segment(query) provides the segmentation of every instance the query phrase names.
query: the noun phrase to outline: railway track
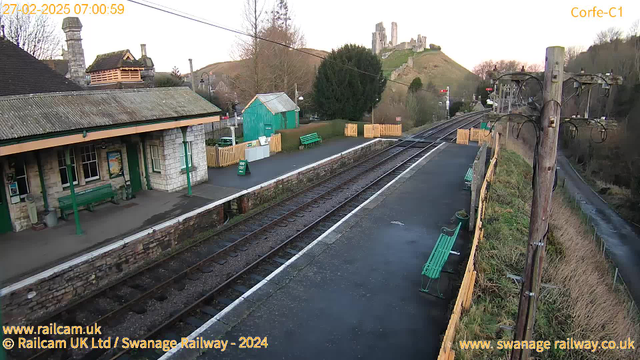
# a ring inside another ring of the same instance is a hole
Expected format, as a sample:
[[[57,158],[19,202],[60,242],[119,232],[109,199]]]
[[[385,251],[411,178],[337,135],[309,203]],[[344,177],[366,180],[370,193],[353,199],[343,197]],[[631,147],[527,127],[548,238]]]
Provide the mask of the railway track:
[[[334,224],[416,161],[438,142],[447,138],[459,128],[478,123],[484,114],[474,113],[459,117],[415,135],[356,163],[328,178],[314,183],[276,203],[237,222],[225,225],[208,237],[149,265],[114,283],[61,309],[42,321],[43,324],[55,323],[59,325],[82,325],[99,324],[103,329],[101,337],[116,336],[138,339],[178,339],[188,335],[305,247]],[[48,350],[37,352],[14,351],[8,355],[13,359],[60,358],[114,359],[126,355],[131,358],[156,358],[161,355],[153,352],[127,354],[127,351],[94,349],[90,350]]]

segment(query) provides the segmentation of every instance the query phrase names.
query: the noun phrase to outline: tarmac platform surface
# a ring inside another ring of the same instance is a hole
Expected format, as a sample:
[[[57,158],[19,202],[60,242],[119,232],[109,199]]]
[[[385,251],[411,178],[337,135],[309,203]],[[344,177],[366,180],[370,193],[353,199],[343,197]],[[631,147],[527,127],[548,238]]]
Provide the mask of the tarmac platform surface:
[[[222,316],[200,329],[199,337],[224,339],[237,344],[241,336],[268,337],[267,349],[242,349],[230,345],[225,352],[210,350],[199,355],[183,349],[164,356],[173,358],[224,359],[348,359],[360,358],[377,359],[431,359],[437,357],[440,346],[440,336],[447,327],[449,304],[457,292],[460,275],[443,274],[442,287],[446,299],[441,299],[419,292],[422,266],[428,258],[443,226],[454,227],[454,213],[461,209],[469,210],[470,192],[464,189],[464,176],[479,149],[474,146],[443,144],[341,224],[319,238],[294,261],[251,293]],[[462,252],[460,256],[451,255],[446,266],[457,270],[467,259],[469,248],[469,233],[462,229],[453,250]]]
[[[80,222],[84,233],[80,235],[75,235],[75,224],[72,215],[69,221],[59,220],[58,226],[40,231],[26,230],[17,233],[13,232],[0,235],[0,285],[5,286],[47,269],[165,221],[293,171],[367,142],[372,139],[356,138],[339,138],[305,150],[288,153],[279,153],[250,164],[251,174],[243,177],[237,175],[237,166],[209,170],[209,181],[192,187],[193,196],[186,197],[186,189],[170,193],[159,191],[142,191],[136,194],[136,198],[128,201],[123,201],[118,205],[107,203],[95,207],[95,212],[79,211]]]

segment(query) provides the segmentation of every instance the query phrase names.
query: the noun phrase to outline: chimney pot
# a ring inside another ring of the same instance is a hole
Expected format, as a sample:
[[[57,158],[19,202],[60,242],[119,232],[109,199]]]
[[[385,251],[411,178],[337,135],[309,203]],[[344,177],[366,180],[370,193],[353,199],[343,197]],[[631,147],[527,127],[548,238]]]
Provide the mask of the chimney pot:
[[[147,44],[142,44],[140,45],[141,47],[141,57],[145,57],[147,56],[146,45]]]

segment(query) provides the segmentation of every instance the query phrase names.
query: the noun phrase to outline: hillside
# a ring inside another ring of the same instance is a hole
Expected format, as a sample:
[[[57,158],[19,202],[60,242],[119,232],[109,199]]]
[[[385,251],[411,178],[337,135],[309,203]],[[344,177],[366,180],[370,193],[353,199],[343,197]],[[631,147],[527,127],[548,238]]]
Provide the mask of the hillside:
[[[413,67],[406,67],[395,80],[404,83],[408,84],[416,77],[420,77],[424,85],[432,82],[439,89],[443,89],[450,86],[451,96],[455,98],[464,97],[468,99],[473,93],[480,79],[468,70],[454,61],[441,51],[436,51],[426,50],[420,53],[414,53],[410,50],[403,50],[401,51],[396,51],[383,60],[383,72],[388,78],[392,71],[406,63],[409,57],[413,54]],[[392,82],[388,82],[387,88],[392,91],[400,91],[406,94],[406,87],[396,84]]]
[[[238,74],[243,67],[248,65],[246,64],[248,60],[237,60],[235,61],[229,61],[210,64],[202,68],[195,71],[194,72],[199,74],[203,72],[209,72],[223,74],[227,75],[232,78]],[[308,55],[303,56],[310,66],[319,66],[322,60],[316,57]],[[329,54],[327,51],[306,48],[300,50],[323,57]]]

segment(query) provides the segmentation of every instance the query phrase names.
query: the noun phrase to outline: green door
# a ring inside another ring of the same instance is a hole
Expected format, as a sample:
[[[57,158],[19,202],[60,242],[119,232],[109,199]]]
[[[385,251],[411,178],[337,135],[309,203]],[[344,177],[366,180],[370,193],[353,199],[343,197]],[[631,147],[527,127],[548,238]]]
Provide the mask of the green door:
[[[269,137],[273,134],[273,126],[270,124],[264,124],[264,136]]]
[[[139,159],[138,152],[138,143],[127,143],[126,147],[127,149],[127,158],[129,174],[132,191],[132,193],[136,193],[142,189],[142,183],[140,173]]]
[[[13,230],[7,200],[4,184],[0,184],[0,233],[5,233],[9,232]],[[1,169],[0,171],[0,175],[2,179],[4,179],[4,175]]]

